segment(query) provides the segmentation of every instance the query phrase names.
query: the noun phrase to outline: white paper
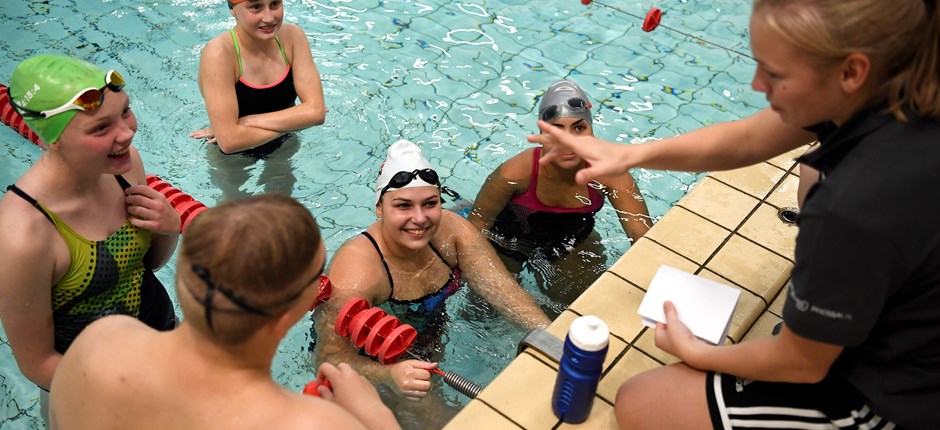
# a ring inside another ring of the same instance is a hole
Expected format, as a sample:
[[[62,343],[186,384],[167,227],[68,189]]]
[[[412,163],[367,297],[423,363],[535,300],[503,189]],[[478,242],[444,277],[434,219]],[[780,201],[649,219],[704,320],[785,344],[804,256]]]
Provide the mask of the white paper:
[[[639,307],[638,312],[645,326],[655,327],[656,322],[666,322],[662,304],[667,300],[674,303],[680,321],[688,327],[694,335],[712,344],[722,344],[726,338],[732,317],[741,290],[664,265],[661,265],[651,282],[646,294]]]

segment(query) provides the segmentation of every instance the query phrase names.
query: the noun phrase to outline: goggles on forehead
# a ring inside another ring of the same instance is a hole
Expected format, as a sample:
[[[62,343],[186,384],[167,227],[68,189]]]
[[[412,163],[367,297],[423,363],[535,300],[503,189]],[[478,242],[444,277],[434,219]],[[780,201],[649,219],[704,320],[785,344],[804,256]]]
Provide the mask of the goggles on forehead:
[[[389,189],[396,188],[394,189],[401,188],[411,183],[414,179],[419,178],[425,182],[440,187],[440,183],[438,175],[433,169],[427,168],[423,169],[410,171],[400,171],[394,175],[386,186],[381,190],[380,197],[386,193]]]
[[[570,112],[578,112],[591,107],[589,103],[583,99],[579,98],[571,98],[566,101],[567,106],[559,104],[550,106],[543,110],[540,116],[541,121],[549,122],[558,118],[561,113],[562,109],[564,109]]]
[[[71,100],[56,108],[39,112],[30,110],[16,105],[16,103],[11,103],[14,109],[23,117],[36,118],[48,118],[61,113],[73,110],[91,111],[101,106],[104,99],[104,91],[106,88],[116,92],[120,91],[124,88],[125,84],[123,77],[114,70],[110,70],[106,75],[105,80],[105,85],[99,89],[91,87],[82,90],[75,95]]]

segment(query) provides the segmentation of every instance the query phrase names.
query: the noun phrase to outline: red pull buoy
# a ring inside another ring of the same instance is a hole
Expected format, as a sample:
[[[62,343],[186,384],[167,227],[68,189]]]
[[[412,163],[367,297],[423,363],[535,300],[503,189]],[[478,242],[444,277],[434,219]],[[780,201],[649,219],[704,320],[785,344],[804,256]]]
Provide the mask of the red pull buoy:
[[[645,32],[649,32],[655,29],[659,24],[662,16],[662,12],[659,8],[653,7],[648,12],[645,18],[643,23],[642,28]]]
[[[369,307],[368,301],[360,297],[354,297],[349,300],[342,308],[339,312],[335,324],[334,329],[337,334],[343,337],[349,336],[349,330],[352,320],[357,314]]]
[[[375,355],[382,364],[389,364],[397,361],[414,342],[417,336],[417,331],[411,325],[403,324],[394,329],[386,338]]]
[[[331,282],[327,276],[321,274],[319,278],[319,288],[317,297],[309,310],[312,311],[321,304],[326,302],[330,297],[332,290],[332,286]]]
[[[330,383],[328,380],[324,380],[322,383],[316,380],[310,382],[303,388],[302,393],[306,395],[310,395],[316,397],[322,397],[318,391],[318,386],[324,386],[331,389],[332,388]]]

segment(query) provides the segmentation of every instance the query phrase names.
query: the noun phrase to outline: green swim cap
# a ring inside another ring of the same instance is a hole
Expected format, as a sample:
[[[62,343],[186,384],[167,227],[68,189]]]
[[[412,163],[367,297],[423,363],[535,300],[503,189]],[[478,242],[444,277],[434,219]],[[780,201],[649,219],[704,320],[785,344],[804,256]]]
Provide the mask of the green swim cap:
[[[56,108],[68,102],[81,91],[88,88],[100,88],[105,86],[106,72],[90,63],[61,55],[39,55],[27,59],[20,63],[13,72],[9,85],[11,101],[18,107],[37,112]],[[34,117],[24,117],[26,124],[46,143],[51,145],[55,142],[78,111],[70,110],[48,118]]]

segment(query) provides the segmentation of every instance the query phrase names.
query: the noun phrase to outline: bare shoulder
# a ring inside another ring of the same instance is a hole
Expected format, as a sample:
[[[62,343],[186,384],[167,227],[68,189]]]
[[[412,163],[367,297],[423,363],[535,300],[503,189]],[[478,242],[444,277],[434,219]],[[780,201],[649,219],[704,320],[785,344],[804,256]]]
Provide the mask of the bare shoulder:
[[[78,354],[88,354],[95,360],[99,357],[107,362],[113,361],[114,357],[110,352],[115,351],[125,351],[138,349],[133,345],[144,343],[155,331],[137,319],[126,315],[111,315],[97,320],[85,327],[70,347],[69,352],[74,351]]]
[[[291,23],[282,23],[281,34],[286,37],[283,38],[294,41],[301,40],[307,41],[306,35],[302,29],[298,25]]]
[[[350,413],[335,403],[311,396],[302,396],[296,395],[290,397],[285,413],[277,415],[283,419],[282,424],[271,427],[275,428],[296,429],[321,429],[325,430],[344,429],[365,429],[364,425]]]
[[[206,69],[217,70],[223,70],[230,67],[237,67],[234,42],[231,36],[228,32],[224,32],[219,35],[209,40],[203,48],[200,60],[200,70]]]
[[[207,42],[203,49],[203,55],[220,55],[226,53],[230,53],[234,54],[234,41],[230,33],[226,31],[214,37]]]
[[[5,256],[0,262],[0,266],[10,263],[14,264],[33,262],[38,257],[49,252],[51,242],[57,234],[53,223],[37,208],[20,196],[9,190],[0,201],[0,238],[0,255]],[[35,267],[30,264],[22,267]]]
[[[523,151],[501,164],[498,170],[501,176],[509,180],[518,181],[524,180],[527,182],[532,172],[534,153],[534,148],[530,148]]]
[[[440,226],[436,236],[440,239],[434,243],[443,251],[449,246],[455,246],[460,243],[464,243],[475,240],[481,237],[479,232],[473,224],[465,218],[449,210],[443,210]]]
[[[343,244],[332,258],[327,272],[334,288],[334,296],[341,297],[346,297],[354,295],[364,297],[372,304],[376,304],[377,297],[387,297],[388,283],[386,273],[379,253],[366,237],[362,235],[356,235]]]
[[[111,315],[95,321],[83,329],[64,356],[56,372],[53,387],[58,383],[70,386],[83,380],[94,381],[97,387],[117,387],[121,382],[109,375],[118,375],[139,361],[128,355],[146,351],[146,344],[153,330],[134,318],[126,315]],[[109,363],[105,367],[100,364]],[[113,391],[108,388],[104,392]]]

